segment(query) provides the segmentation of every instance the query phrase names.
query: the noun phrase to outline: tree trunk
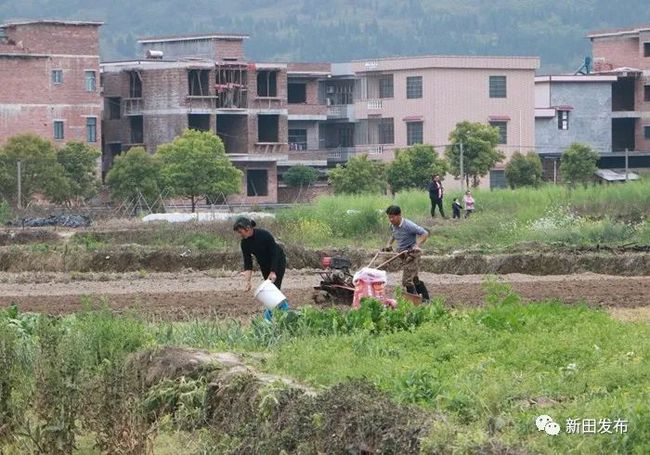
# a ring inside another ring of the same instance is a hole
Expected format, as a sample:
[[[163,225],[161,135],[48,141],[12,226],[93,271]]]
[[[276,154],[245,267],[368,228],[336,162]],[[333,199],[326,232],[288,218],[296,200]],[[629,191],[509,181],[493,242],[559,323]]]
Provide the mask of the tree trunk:
[[[194,213],[195,211],[195,198],[193,194],[191,197],[191,212]]]

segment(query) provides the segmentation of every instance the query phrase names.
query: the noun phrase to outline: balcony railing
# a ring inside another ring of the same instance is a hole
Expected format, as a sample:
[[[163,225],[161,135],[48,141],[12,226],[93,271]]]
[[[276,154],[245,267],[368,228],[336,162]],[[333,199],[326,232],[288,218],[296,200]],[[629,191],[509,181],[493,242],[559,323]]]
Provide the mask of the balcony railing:
[[[328,150],[328,160],[334,162],[345,162],[355,155],[366,154],[370,156],[381,155],[390,147],[382,144],[372,144],[368,145],[359,145],[351,147],[341,147]]]
[[[367,101],[367,109],[370,110],[380,110],[383,108],[383,104],[382,99],[371,99]]]

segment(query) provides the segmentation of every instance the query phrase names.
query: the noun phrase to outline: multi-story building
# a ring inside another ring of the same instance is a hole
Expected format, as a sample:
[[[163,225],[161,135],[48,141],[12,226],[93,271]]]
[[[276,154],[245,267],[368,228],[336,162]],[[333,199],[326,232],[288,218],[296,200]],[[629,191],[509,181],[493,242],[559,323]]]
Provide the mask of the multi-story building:
[[[142,146],[152,154],[160,144],[170,142],[187,128],[214,132],[222,138],[227,153],[235,165],[244,171],[243,195],[230,197],[231,202],[241,197],[249,202],[265,203],[277,201],[277,166],[279,161],[287,161],[288,140],[287,77],[287,65],[278,63],[249,63],[244,60],[243,42],[248,36],[231,34],[206,34],[191,36],[150,38],[138,40],[146,58],[137,61],[102,63],[103,86],[106,105],[104,127],[104,173],[109,169],[116,155],[134,146]]]
[[[516,150],[534,148],[534,74],[540,59],[529,57],[475,57],[443,56],[382,59],[339,64],[319,63],[253,63],[245,61],[243,49],[244,35],[208,34],[196,36],[152,38],[139,40],[146,58],[137,61],[106,63],[102,65],[104,94],[106,102],[104,128],[104,171],[109,168],[115,155],[135,145],[142,145],[152,154],[158,145],[171,141],[186,128],[213,131],[221,137],[234,164],[245,171],[243,200],[257,203],[290,200],[293,196],[281,180],[281,174],[293,164],[306,164],[322,170],[347,161],[353,154],[368,153],[373,159],[392,160],[396,149],[419,143],[432,144],[442,154],[456,123],[466,120],[491,124],[501,130],[501,147],[507,157]],[[489,181],[490,186],[503,186],[502,167],[492,170]]]
[[[352,153],[364,152],[376,158],[389,161],[393,159],[395,149],[420,143],[433,144],[440,154],[449,142],[449,135],[459,121],[469,121],[490,124],[500,129],[500,147],[508,158],[515,150],[534,148],[535,143],[534,122],[534,76],[539,64],[539,58],[528,57],[426,56],[367,60],[332,66],[332,78],[324,81],[328,118],[320,128],[325,146],[338,150],[333,157],[344,161]],[[491,170],[489,179],[481,183],[485,186],[504,186],[503,165]],[[448,179],[446,184],[453,186],[453,182]]]
[[[586,144],[601,154],[601,162],[612,158],[612,87],[617,81],[617,77],[610,75],[554,75],[535,77],[535,150],[543,161],[546,180],[558,182],[558,165],[561,154],[574,142]]]
[[[31,132],[59,144],[70,141],[80,141],[100,147],[101,135],[102,100],[99,83],[99,40],[98,33],[101,22],[87,22],[36,20],[38,21],[9,22],[0,26],[0,128],[0,145],[9,137],[17,134]]]
[[[630,167],[650,167],[650,117],[650,26],[594,32],[588,35],[592,44],[594,73],[618,76],[612,87],[612,149],[614,153],[629,149]]]

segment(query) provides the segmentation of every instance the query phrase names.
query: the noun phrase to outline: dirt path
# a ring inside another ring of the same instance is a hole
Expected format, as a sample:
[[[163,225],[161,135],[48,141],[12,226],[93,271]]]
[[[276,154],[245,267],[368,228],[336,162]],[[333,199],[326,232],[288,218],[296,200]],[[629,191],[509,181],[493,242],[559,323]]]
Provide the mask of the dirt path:
[[[17,303],[22,310],[58,314],[72,313],[81,309],[85,300],[100,302],[103,298],[116,312],[133,308],[155,317],[174,320],[208,316],[246,318],[259,313],[260,309],[250,295],[239,290],[242,284],[239,275],[220,272],[196,272],[192,273],[158,273],[141,276],[137,274],[122,274],[90,276],[88,280],[72,280],[69,274],[0,274],[0,306]],[[588,274],[549,276],[534,276],[510,273],[499,278],[511,284],[516,291],[527,300],[560,299],[568,303],[584,301],[593,306],[632,308],[650,306],[650,277],[628,277]],[[437,275],[426,273],[422,276],[433,296],[442,296],[448,305],[479,305],[483,302],[482,275]],[[306,271],[290,271],[283,284],[283,290],[294,307],[312,303],[310,290],[319,282],[314,274]],[[399,283],[399,274],[389,274],[389,283]]]

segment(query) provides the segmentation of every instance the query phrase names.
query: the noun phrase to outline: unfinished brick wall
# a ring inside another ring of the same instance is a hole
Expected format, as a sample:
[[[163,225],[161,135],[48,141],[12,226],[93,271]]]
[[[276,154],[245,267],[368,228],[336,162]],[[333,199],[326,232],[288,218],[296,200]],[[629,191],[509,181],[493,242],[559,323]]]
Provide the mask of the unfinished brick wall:
[[[36,23],[5,26],[5,32],[7,39],[16,44],[12,46],[2,45],[0,52],[25,52],[30,53],[86,55],[99,56],[99,25],[89,24]]]
[[[245,60],[244,47],[243,39],[214,39],[215,53],[215,60],[232,59],[236,59],[241,61]]]
[[[242,179],[241,193],[236,195],[231,195],[228,199],[230,203],[239,203],[243,202],[250,203],[275,203],[278,201],[277,174],[277,166],[275,162],[237,162],[234,163],[236,167],[244,172]],[[247,196],[247,182],[246,171],[253,169],[267,170],[268,174],[268,179],[267,183],[268,193],[266,196],[253,196],[251,197]]]
[[[31,132],[47,139],[54,140],[54,120],[64,121],[64,137],[61,143],[73,140],[86,142],[86,117],[97,117],[97,146],[99,146],[101,135],[102,104],[99,83],[99,64],[98,57],[80,57],[76,58],[54,57],[37,58],[33,57],[18,57],[6,56],[0,58],[0,79],[3,85],[0,93],[0,135],[0,144],[5,142],[8,137],[22,133]],[[95,92],[86,92],[84,71],[88,69],[96,71],[97,86]],[[63,69],[63,83],[53,84],[51,72],[54,69]]]
[[[592,53],[594,60],[594,72],[607,71],[627,66],[628,67],[639,68],[640,61],[639,56],[640,51],[638,37],[605,37],[601,38],[592,38]]]
[[[631,36],[616,36],[596,38],[592,38],[592,53],[594,57],[594,71],[608,71],[625,67],[641,70],[650,70],[650,57],[644,57],[644,42],[650,42],[650,33],[646,32]],[[642,74],[635,84],[635,102],[634,111],[650,112],[650,102],[645,101],[645,86],[650,84],[650,78]],[[650,125],[650,121],[643,116],[636,122],[635,131],[635,149],[641,151],[650,151],[650,140],[645,138],[645,127]]]

